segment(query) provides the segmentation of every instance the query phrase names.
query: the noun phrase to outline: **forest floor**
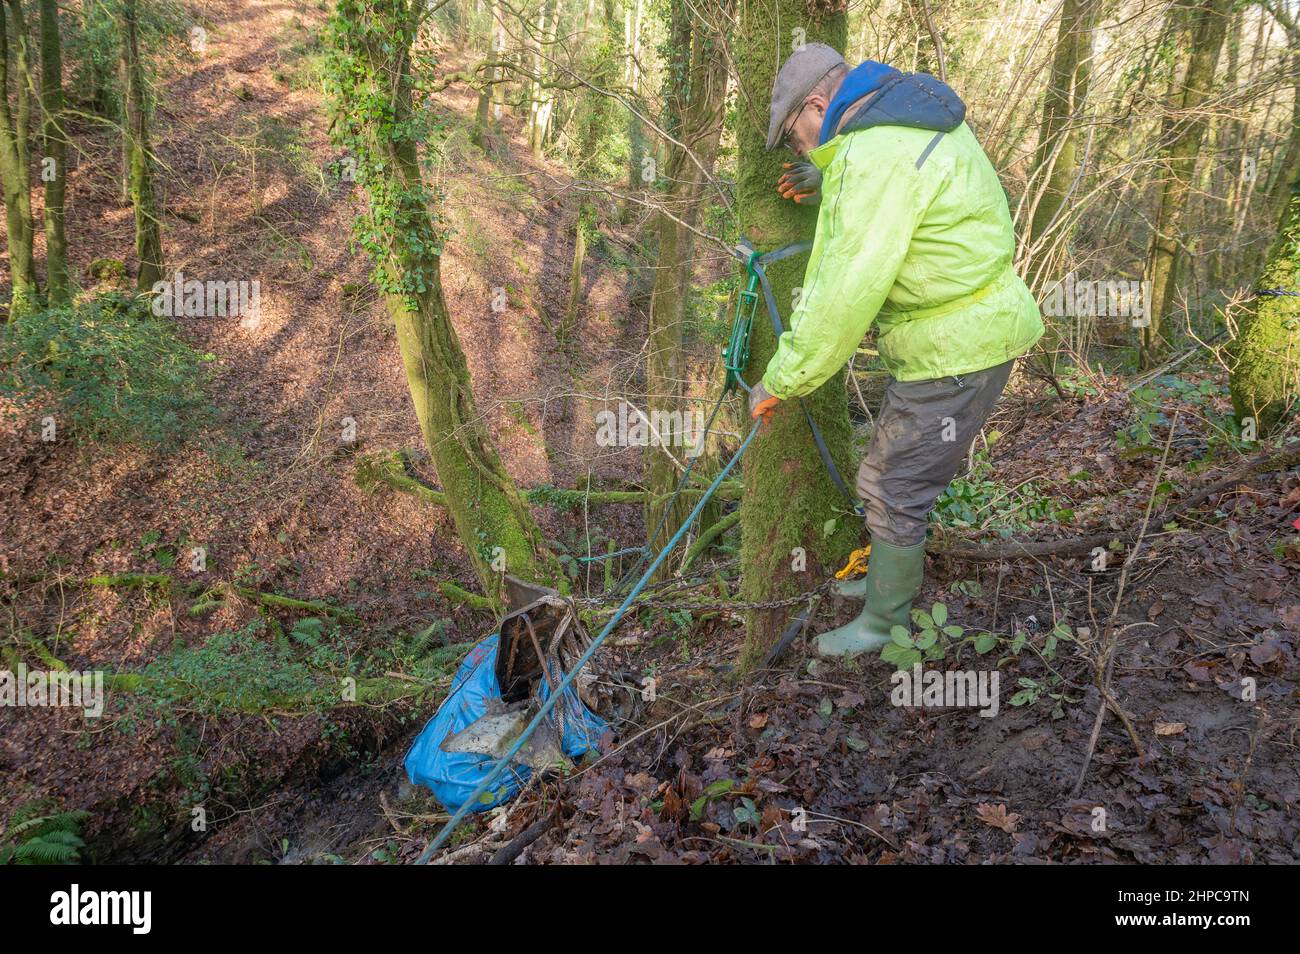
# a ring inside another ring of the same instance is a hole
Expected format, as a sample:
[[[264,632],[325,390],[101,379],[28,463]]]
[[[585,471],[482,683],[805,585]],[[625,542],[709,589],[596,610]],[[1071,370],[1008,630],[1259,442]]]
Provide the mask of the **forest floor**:
[[[491,618],[442,594],[439,581],[474,588],[469,562],[444,511],[406,493],[360,485],[359,470],[370,455],[405,452],[414,475],[433,485],[391,329],[349,235],[359,201],[339,179],[318,84],[320,11],[304,3],[207,2],[207,54],[180,57],[158,92],[155,144],[163,169],[166,262],[193,278],[261,281],[261,320],[177,318],[186,339],[211,356],[218,421],[174,451],[39,442],[32,419],[0,426],[0,593],[7,618],[0,642],[34,667],[52,655],[73,669],[145,673],[192,692],[111,693],[104,719],[60,709],[0,709],[0,823],[21,803],[43,797],[91,812],[85,831],[92,860],[401,862],[415,857],[445,814],[402,781],[401,758],[445,687],[447,671],[416,665],[427,642],[466,647],[493,630]],[[1230,488],[1197,512],[1163,521],[1160,510],[1236,461],[1217,425],[1225,397],[1185,369],[1178,388],[1162,391],[1164,426],[1136,410],[1121,380],[1087,380],[1062,401],[1026,379],[1007,398],[973,500],[1037,539],[1133,529],[1154,493],[1156,509],[1114,620],[1124,631],[1108,680],[1145,753],[1108,715],[1081,790],[1072,795],[1100,704],[1090,662],[1115,598],[1121,560],[1095,571],[1088,554],[978,564],[932,559],[920,607],[943,601],[953,623],[998,637],[994,653],[958,657],[1001,676],[1001,712],[894,706],[886,665],[816,666],[802,641],[773,669],[739,681],[733,672],[744,630],[740,613],[683,616],[650,609],[627,620],[618,636],[639,672],[655,675],[659,697],[592,764],[529,788],[491,830],[458,833],[458,857],[483,856],[544,816],[555,823],[520,856],[531,861],[1300,861],[1297,732],[1300,561],[1291,524],[1300,505],[1300,477],[1273,473]],[[447,124],[435,165],[452,233],[442,267],[445,293],[470,366],[476,396],[509,472],[523,487],[635,487],[638,451],[595,446],[595,413],[633,387],[641,360],[647,271],[633,251],[639,223],[604,208],[601,246],[588,258],[578,332],[562,347],[551,332],[566,308],[577,196],[561,164],[530,158],[516,119],[491,157],[470,142],[475,96],[458,86],[437,97]],[[131,210],[120,202],[115,139],[91,125],[73,132],[80,150],[69,188],[68,232],[78,275],[99,258],[133,262]],[[246,679],[274,689],[277,664],[304,678],[352,670],[412,683],[410,696],[360,706],[250,707],[220,690]],[[535,508],[546,534],[567,558],[640,542],[640,507],[563,508]],[[92,575],[165,573],[168,586],[91,586]],[[256,592],[326,603],[314,616],[256,603]],[[813,630],[847,619],[854,607],[836,598],[821,606]],[[1165,468],[1158,466],[1174,410],[1180,411]],[[191,546],[208,551],[203,572],[187,570]],[[585,570],[578,589],[599,590],[599,570]],[[495,288],[507,289],[508,308],[492,310]],[[206,832],[192,830],[193,808],[206,812]],[[349,417],[358,440],[339,440]]]

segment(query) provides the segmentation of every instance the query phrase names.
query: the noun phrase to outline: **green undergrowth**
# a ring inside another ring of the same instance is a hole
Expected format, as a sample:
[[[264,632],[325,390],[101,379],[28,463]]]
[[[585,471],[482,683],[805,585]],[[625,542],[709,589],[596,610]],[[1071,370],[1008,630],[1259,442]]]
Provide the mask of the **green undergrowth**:
[[[214,421],[216,414],[205,398],[212,355],[197,352],[180,337],[171,318],[153,316],[148,308],[120,293],[107,293],[70,306],[42,310],[0,327],[0,394],[12,398],[24,411],[38,415],[45,440],[72,440],[80,444],[140,444],[174,448]]]

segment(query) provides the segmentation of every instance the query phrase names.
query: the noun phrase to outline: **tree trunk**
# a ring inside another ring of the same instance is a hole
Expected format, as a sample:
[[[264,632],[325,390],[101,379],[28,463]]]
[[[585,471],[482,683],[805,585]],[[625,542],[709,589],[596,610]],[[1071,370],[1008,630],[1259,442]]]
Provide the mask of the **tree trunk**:
[[[43,113],[44,156],[41,166],[45,192],[44,200],[44,224],[47,253],[47,294],[50,305],[64,305],[70,300],[64,220],[66,180],[66,140],[60,28],[57,0],[40,0],[41,46],[41,97]]]
[[[1225,35],[1232,0],[1179,0],[1173,11],[1177,48],[1189,50],[1187,65],[1181,76],[1176,74],[1170,88],[1162,138],[1162,156],[1165,174],[1161,183],[1148,260],[1147,277],[1151,287],[1149,324],[1141,332],[1141,351],[1144,367],[1154,367],[1168,342],[1163,323],[1175,302],[1177,273],[1182,245],[1181,224],[1189,199],[1196,162],[1207,124],[1202,106],[1211,94],[1218,57]]]
[[[1293,193],[1293,184],[1300,175],[1300,35],[1291,34],[1293,43],[1298,48],[1291,56],[1291,72],[1298,79],[1293,89],[1293,104],[1291,118],[1290,136],[1278,165],[1272,187],[1267,194],[1265,207],[1272,217],[1282,218],[1286,213],[1288,203]]]
[[[1075,128],[1085,107],[1091,71],[1094,28],[1100,8],[1100,0],[1064,0],[1050,78],[1045,92],[1032,180],[1041,190],[1029,230],[1028,247],[1044,265],[1035,270],[1041,274],[1051,256],[1037,247],[1056,219],[1074,180],[1078,166],[1078,132]]]
[[[123,60],[126,85],[124,96],[127,119],[126,137],[129,149],[131,198],[134,212],[136,254],[138,261],[137,291],[147,294],[163,276],[163,259],[159,207],[155,196],[153,166],[146,108],[143,70],[139,56],[137,29],[136,0],[126,0],[123,4]]]
[[[668,131],[694,153],[698,166],[681,147],[670,145],[664,176],[667,185],[660,198],[664,209],[657,215],[658,251],[650,304],[647,370],[647,413],[664,412],[661,420],[678,421],[691,412],[682,403],[685,379],[684,328],[690,296],[695,242],[690,226],[696,225],[709,187],[706,177],[714,168],[722,130],[728,75],[724,52],[725,37],[694,18],[685,0],[675,0],[670,11]],[[680,478],[677,461],[687,449],[682,442],[662,435],[673,455],[652,443],[643,454],[645,488],[654,496],[669,494]],[[663,520],[667,532],[680,525],[691,509],[691,502],[679,499],[665,519],[665,502],[649,502],[644,514],[650,548],[664,545],[666,537],[649,538]],[[717,0],[699,9],[720,24],[731,22],[736,0]],[[707,527],[707,514],[702,516],[700,528]]]
[[[1213,209],[1228,222],[1228,237],[1218,243],[1209,258],[1209,285],[1215,288],[1228,283],[1236,253],[1237,232],[1232,226],[1238,219],[1237,210],[1245,208],[1254,182],[1244,184],[1240,156],[1244,155],[1243,146],[1246,123],[1239,115],[1216,117],[1214,141],[1215,161],[1210,164],[1210,181],[1209,196]],[[1220,81],[1221,88],[1228,90],[1238,88],[1244,17],[1240,11],[1230,12],[1226,44],[1226,61],[1224,74]]]
[[[557,339],[562,343],[568,343],[577,325],[583,290],[582,275],[588,244],[588,235],[596,227],[597,209],[588,202],[581,202],[575,222],[574,252],[571,264],[570,292],[565,314],[557,331]]]
[[[21,318],[36,306],[39,296],[33,249],[33,223],[30,192],[30,162],[28,148],[31,84],[30,61],[25,20],[21,0],[6,0],[12,24],[6,25],[4,16],[0,15],[0,153],[0,174],[3,184],[12,293],[9,311],[9,318]],[[11,37],[16,91],[16,115],[10,109],[8,81]]]
[[[534,81],[530,105],[529,135],[531,152],[535,158],[541,158],[553,106],[553,95],[544,84],[553,71],[549,68],[549,58],[554,54],[553,45],[557,32],[557,27],[560,14],[556,0],[546,0],[541,12],[541,18],[538,28],[539,35],[534,57],[534,71],[538,79]]]
[[[1289,418],[1300,398],[1300,204],[1300,174],[1292,180],[1290,202],[1257,285],[1257,295],[1239,324],[1230,377],[1230,387],[1237,418],[1244,423],[1246,418],[1253,418],[1258,437],[1266,436]]]
[[[440,257],[443,238],[429,212],[432,200],[422,180],[416,143],[410,133],[415,113],[428,105],[414,102],[410,54],[420,14],[400,0],[340,0],[329,28],[333,57],[331,85],[335,140],[355,153],[368,204],[365,243],[375,262],[374,274],[394,323],[415,411],[454,523],[486,595],[500,608],[502,574],[551,585],[563,584],[562,574],[498,455],[474,399],[468,367],[444,300],[440,279]]]
[[[744,459],[744,494],[742,504],[742,599],[764,601],[801,593],[821,583],[862,537],[861,522],[843,512],[848,508],[823,466],[797,401],[780,403],[771,424],[765,424]],[[818,5],[823,17],[816,20],[806,0],[742,0],[739,33],[746,41],[734,48],[741,92],[737,136],[738,172],[737,192],[740,230],[762,252],[810,238],[815,225],[816,207],[804,207],[782,199],[774,188],[782,166],[791,156],[764,151],[770,98],[775,73],[790,51],[795,26],[806,30],[806,40],[843,49],[846,35],[844,4]],[[814,416],[841,471],[849,474],[850,430],[844,376],[837,375],[803,401]],[[772,644],[790,616],[789,608],[751,612],[743,664],[752,667]],[[792,256],[769,268],[775,298],[788,324],[794,288],[802,282],[807,256]],[[775,350],[775,335],[761,305],[754,324],[750,362],[744,378],[751,384],[758,381]],[[830,533],[823,528],[831,518],[839,518]]]
[[[480,90],[477,102],[475,125],[472,139],[477,145],[486,151],[491,148],[494,133],[490,107],[492,100],[497,67],[493,66],[485,70],[484,85]],[[487,9],[488,19],[488,39],[489,59],[496,59],[496,0],[489,0]]]

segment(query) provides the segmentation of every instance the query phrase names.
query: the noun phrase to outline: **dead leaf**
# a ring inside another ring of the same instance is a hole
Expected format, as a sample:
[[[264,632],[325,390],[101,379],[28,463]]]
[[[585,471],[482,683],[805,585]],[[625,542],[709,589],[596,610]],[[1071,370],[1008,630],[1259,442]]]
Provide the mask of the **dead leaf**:
[[[976,805],[976,812],[980,820],[991,827],[995,827],[1009,834],[1014,832],[1016,825],[1021,817],[1019,813],[1008,813],[1006,805],[981,803]]]
[[[1258,666],[1263,666],[1277,658],[1281,651],[1277,641],[1272,639],[1267,639],[1250,647],[1249,654],[1253,663]]]
[[[767,712],[756,713],[749,719],[749,728],[756,730],[761,730],[766,727],[769,717],[768,713]]]
[[[1155,726],[1155,732],[1157,736],[1169,736],[1182,734],[1186,729],[1186,723],[1181,722],[1173,723],[1156,721]]]

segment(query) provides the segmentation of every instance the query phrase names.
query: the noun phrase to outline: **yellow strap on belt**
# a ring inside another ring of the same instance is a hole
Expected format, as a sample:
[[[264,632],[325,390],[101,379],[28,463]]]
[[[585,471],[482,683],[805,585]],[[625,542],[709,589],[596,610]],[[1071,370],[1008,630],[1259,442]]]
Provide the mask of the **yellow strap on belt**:
[[[836,579],[843,580],[866,572],[871,548],[870,543],[864,548],[855,550],[851,553],[845,566],[834,574]]]

